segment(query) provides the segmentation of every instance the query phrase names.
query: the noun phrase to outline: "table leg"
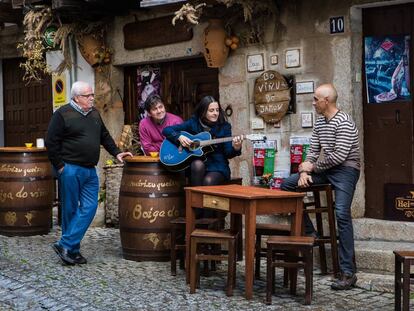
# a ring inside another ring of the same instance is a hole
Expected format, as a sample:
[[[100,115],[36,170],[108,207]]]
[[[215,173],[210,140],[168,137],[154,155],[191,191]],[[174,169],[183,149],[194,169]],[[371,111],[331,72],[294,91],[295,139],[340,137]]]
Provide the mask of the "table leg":
[[[296,205],[294,218],[292,219],[291,230],[291,235],[296,236],[300,236],[302,235],[302,231],[303,211],[303,202],[302,198],[297,198],[296,201]]]
[[[246,299],[252,299],[253,293],[253,283],[254,261],[255,235],[256,225],[256,200],[250,200],[249,206],[245,214],[245,293]]]
[[[243,260],[243,244],[242,246],[243,239],[242,232],[243,234],[242,225],[242,214],[235,214],[231,213],[230,216],[230,226],[231,232],[233,232],[238,233],[237,244],[237,261],[239,261]]]
[[[185,257],[186,255],[185,262],[186,282],[189,283],[190,279],[190,250],[191,252],[190,245],[190,236],[195,227],[195,211],[192,207],[191,202],[192,202],[191,195],[192,195],[191,190],[186,190],[186,223],[185,242],[186,248]]]

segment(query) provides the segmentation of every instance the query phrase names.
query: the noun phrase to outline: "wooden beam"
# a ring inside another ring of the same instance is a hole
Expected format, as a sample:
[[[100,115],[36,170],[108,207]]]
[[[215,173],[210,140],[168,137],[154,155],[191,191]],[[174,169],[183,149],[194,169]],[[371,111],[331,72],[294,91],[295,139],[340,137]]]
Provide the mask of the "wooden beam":
[[[30,5],[28,4],[43,2],[43,0],[11,0],[12,6],[14,9],[18,9],[23,7],[25,5]],[[10,2],[9,0],[8,2]]]
[[[11,5],[11,4],[4,3],[0,3],[0,22],[7,23],[12,23],[21,24],[23,20],[23,16],[22,11],[21,9],[13,9]]]

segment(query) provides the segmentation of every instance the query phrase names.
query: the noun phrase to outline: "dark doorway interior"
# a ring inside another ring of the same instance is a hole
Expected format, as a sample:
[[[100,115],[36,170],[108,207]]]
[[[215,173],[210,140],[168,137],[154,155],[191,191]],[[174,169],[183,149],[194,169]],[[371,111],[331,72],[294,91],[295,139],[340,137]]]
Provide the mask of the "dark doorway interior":
[[[373,65],[381,69],[376,73],[366,69],[365,59],[363,66],[363,83],[364,144],[366,191],[366,217],[381,219],[387,219],[385,209],[396,207],[385,205],[384,186],[389,183],[408,184],[413,184],[413,98],[414,94],[413,83],[413,73],[414,31],[414,4],[404,4],[406,5],[389,6],[365,9],[363,11],[363,30],[364,42],[369,37],[380,37],[408,35],[412,39],[409,43],[409,55],[406,59],[409,63],[404,71],[409,71],[403,81],[408,85],[411,96],[398,96],[395,101],[388,101],[372,103],[372,96],[368,104],[366,87],[368,78],[370,85],[373,78],[379,86],[381,79],[385,79],[388,73],[385,66],[389,66],[387,58],[380,55],[390,52],[393,46],[392,39],[388,40],[392,43],[384,41],[380,48],[374,51],[378,56],[378,63]],[[395,70],[387,76],[396,77]],[[408,219],[405,219],[413,222],[414,218]],[[383,92],[382,94],[389,94],[391,92]],[[375,74],[374,78],[370,75]]]
[[[4,103],[5,139],[5,146],[24,146],[25,141],[35,143],[37,138],[44,138],[46,134],[48,124],[52,114],[52,99],[51,80],[50,76],[46,77],[41,82],[32,82],[27,84],[23,80],[24,70],[19,66],[22,59],[3,59],[3,81]]]
[[[218,99],[219,95],[218,73],[217,69],[208,68],[203,58],[196,58],[179,61],[151,64],[152,68],[159,68],[161,84],[161,96],[166,106],[167,111],[179,115],[185,120],[191,116],[194,108],[202,97],[206,95],[211,95]],[[139,120],[138,102],[140,94],[138,94],[137,82],[138,76],[137,71],[144,69],[146,65],[142,65],[125,68],[125,99],[124,103],[125,115],[125,124],[131,124]]]

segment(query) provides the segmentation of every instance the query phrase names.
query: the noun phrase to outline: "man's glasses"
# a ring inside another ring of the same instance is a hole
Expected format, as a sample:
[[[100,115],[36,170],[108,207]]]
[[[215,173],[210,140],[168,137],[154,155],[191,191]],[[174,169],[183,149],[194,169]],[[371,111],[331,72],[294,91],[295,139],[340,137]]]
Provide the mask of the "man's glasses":
[[[95,96],[94,93],[90,93],[92,94],[86,94],[82,95],[82,94],[76,96],[80,96],[85,98],[94,97]]]

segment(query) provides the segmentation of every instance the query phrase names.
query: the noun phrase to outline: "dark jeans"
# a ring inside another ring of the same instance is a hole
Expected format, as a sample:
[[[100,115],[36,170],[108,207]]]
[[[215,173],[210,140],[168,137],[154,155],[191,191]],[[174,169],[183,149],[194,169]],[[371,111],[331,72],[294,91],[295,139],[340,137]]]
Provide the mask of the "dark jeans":
[[[337,166],[322,173],[317,174],[315,173],[312,174],[313,184],[318,184],[331,183],[335,191],[335,210],[338,230],[339,246],[339,260],[340,268],[343,273],[354,273],[355,269],[353,261],[354,253],[354,241],[352,220],[351,213],[351,206],[356,184],[358,180],[360,172],[355,168],[343,166]],[[294,191],[298,187],[299,174],[294,174],[284,180],[281,186],[281,190]],[[314,231],[314,227],[307,214],[306,213],[304,218],[305,226],[305,232],[310,233]]]

